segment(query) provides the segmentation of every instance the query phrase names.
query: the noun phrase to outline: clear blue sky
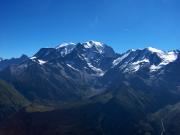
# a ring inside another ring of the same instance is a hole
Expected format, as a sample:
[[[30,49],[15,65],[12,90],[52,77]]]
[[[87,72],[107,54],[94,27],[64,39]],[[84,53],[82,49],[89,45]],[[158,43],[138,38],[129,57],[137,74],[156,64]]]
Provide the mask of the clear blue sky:
[[[95,40],[107,43],[113,47],[119,53],[131,48],[142,48],[150,46],[165,50],[174,49],[180,49],[180,0],[0,0],[0,57],[10,58],[11,57],[17,57],[24,53],[30,56],[36,52],[40,47],[52,47],[62,42],[83,42],[89,40]]]

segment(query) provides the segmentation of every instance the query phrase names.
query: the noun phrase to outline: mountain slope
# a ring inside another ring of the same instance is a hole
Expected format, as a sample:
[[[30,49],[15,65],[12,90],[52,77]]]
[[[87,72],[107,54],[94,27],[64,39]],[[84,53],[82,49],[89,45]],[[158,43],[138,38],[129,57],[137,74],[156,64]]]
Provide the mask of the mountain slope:
[[[148,133],[154,135],[160,134],[163,135],[179,135],[180,133],[179,122],[180,124],[180,103],[176,103],[178,104],[171,105],[165,106],[167,107],[162,108],[156,112],[148,115],[146,119],[145,119],[140,122],[139,121],[139,126],[138,128],[140,132],[140,135],[145,135],[143,134]]]
[[[90,41],[85,43],[71,44],[64,44],[59,46],[55,48],[43,48],[32,57],[29,60],[25,61],[18,65],[14,65],[10,66],[5,69],[0,73],[0,77],[12,84],[27,98],[32,101],[37,102],[53,102],[55,103],[67,101],[80,100],[85,99],[97,94],[101,93],[104,89],[97,81],[98,77],[103,75],[106,70],[112,65],[112,62],[117,56],[113,50],[113,49],[106,45],[105,44],[93,41]]]
[[[151,47],[143,49],[130,50],[123,54],[116,54],[111,47],[103,43],[92,41],[82,43],[64,43],[54,48],[41,48],[34,56],[27,60],[15,65],[11,65],[0,72],[0,77],[10,83],[24,95],[25,97],[34,102],[43,103],[53,102],[51,103],[85,100],[103,93],[111,89],[120,89],[120,84],[125,84],[134,90],[138,93],[146,95],[148,101],[152,101],[157,102],[160,106],[169,103],[176,103],[179,99],[180,92],[179,91],[179,69],[178,71],[179,63],[179,51],[165,52]],[[163,98],[158,98],[161,94]]]
[[[151,131],[152,135],[156,135],[157,132],[154,128],[153,132],[146,127],[141,127],[141,121],[144,121],[148,115],[156,110],[159,106],[152,100],[155,95],[148,94],[148,89],[141,91],[141,89],[134,89],[126,84],[122,83],[115,89],[110,89],[102,94],[93,97],[87,101],[70,103],[60,107],[60,109],[42,111],[37,108],[37,111],[29,109],[22,111],[5,123],[1,129],[0,127],[0,133],[8,135],[14,135],[18,133],[28,135],[32,134],[35,135],[45,135],[58,134],[65,135],[69,134],[76,135],[81,135],[85,134],[90,135],[120,135],[118,134],[126,135],[130,135],[134,134],[138,135],[142,135],[142,132],[148,133]],[[144,130],[141,132],[137,131]]]
[[[143,113],[136,109],[134,110],[121,105],[119,101],[115,98],[113,98],[104,103],[94,102],[96,103],[90,103],[79,105],[76,104],[69,108],[65,109],[59,109],[51,111],[41,112],[34,112],[22,111],[20,112],[8,121],[4,123],[2,128],[0,128],[0,134],[12,135],[19,134],[32,135],[30,134],[37,135],[53,135],[57,134],[66,135],[70,134],[73,135],[84,135],[82,134],[91,135],[103,135],[101,134],[110,135],[119,135],[119,133],[126,135],[131,135],[134,131],[134,125],[141,117]],[[133,114],[136,113],[136,115]],[[131,123],[128,122],[131,121]]]
[[[4,82],[5,81],[0,80],[0,121],[4,120],[5,119],[9,116],[15,112],[16,112],[20,109],[25,106],[29,103],[24,97],[11,86]]]
[[[5,59],[1,59],[0,57],[0,71],[4,69],[9,66],[21,64],[23,62],[29,59],[28,56],[24,55],[23,55],[19,58]]]
[[[155,49],[149,48],[145,48],[147,49],[139,50],[131,50],[127,52],[113,62],[115,64],[111,69],[107,71],[103,77],[102,76],[101,82],[108,87],[113,88],[117,88],[120,86],[121,82],[124,82],[138,92],[141,89],[142,93],[147,94],[145,98],[150,98],[150,95],[153,95],[151,100],[149,101],[154,101],[154,99],[156,100],[155,104],[164,105],[170,103],[174,104],[180,100],[180,94],[179,90],[180,82],[180,73],[178,69],[180,68],[180,55],[178,51],[169,52],[165,52]],[[154,67],[156,64],[156,67],[160,67],[155,70],[151,70],[152,66]],[[166,57],[171,57],[170,59]],[[162,64],[162,63],[166,63],[167,64]]]
[[[42,48],[31,58],[18,64],[9,65],[0,72],[0,77],[14,86],[22,95],[35,104],[34,108],[30,106],[21,111],[0,126],[0,133],[8,135],[13,135],[18,133],[24,135],[36,134],[41,135],[60,134],[65,135],[69,134],[76,135],[82,134],[95,135],[133,135],[131,134],[139,135],[150,134],[155,135],[161,133],[160,127],[162,123],[156,124],[162,121],[152,121],[146,117],[157,113],[168,105],[180,102],[180,53],[178,50],[167,52],[150,47],[144,49],[130,50],[122,54],[115,53],[111,47],[103,43],[92,41],[82,43],[64,43],[54,48]],[[169,117],[174,115],[170,110]],[[41,107],[36,106],[38,103]],[[164,116],[159,115],[160,118]]]

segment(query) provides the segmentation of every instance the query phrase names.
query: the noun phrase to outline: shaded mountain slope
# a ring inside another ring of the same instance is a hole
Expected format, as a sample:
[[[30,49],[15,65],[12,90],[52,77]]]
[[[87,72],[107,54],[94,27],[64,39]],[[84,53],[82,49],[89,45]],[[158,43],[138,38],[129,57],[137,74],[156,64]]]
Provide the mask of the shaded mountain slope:
[[[162,108],[156,112],[152,114],[149,114],[146,119],[143,120],[139,122],[139,127],[137,128],[139,131],[140,135],[145,135],[143,134],[148,133],[152,135],[158,135],[156,134],[167,135],[179,135],[180,133],[180,126],[179,128],[180,120],[180,103],[178,103],[174,105],[169,105],[163,108]]]
[[[20,109],[25,106],[29,103],[20,93],[11,86],[4,82],[5,81],[0,80],[0,121],[4,120],[5,119],[12,114],[16,112]]]
[[[0,70],[2,70],[9,66],[21,64],[23,62],[29,59],[28,56],[24,55],[23,55],[19,58],[5,59],[1,59],[0,57]]]
[[[138,121],[144,114],[138,110],[140,109],[131,108],[131,109],[121,105],[116,98],[113,98],[104,103],[99,102],[82,105],[77,105],[68,109],[63,109],[51,111],[39,112],[32,112],[22,111],[18,113],[8,121],[6,121],[0,129],[0,134],[11,135],[16,135],[17,133],[21,135],[60,135],[84,135],[82,134],[91,135],[120,135],[118,134],[127,135],[131,135],[134,131],[135,127],[135,123],[138,123]]]

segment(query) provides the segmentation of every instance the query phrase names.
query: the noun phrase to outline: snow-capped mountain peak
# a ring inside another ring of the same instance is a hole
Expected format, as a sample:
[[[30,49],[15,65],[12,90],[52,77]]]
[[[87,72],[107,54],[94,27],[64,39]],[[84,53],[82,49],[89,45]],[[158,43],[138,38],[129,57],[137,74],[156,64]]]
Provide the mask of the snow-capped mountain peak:
[[[177,52],[172,51],[170,52],[165,53],[162,55],[160,55],[161,60],[162,58],[161,64],[160,62],[157,66],[153,65],[150,67],[150,71],[153,72],[158,70],[172,62],[173,62],[177,59],[178,55]]]
[[[63,43],[59,45],[56,47],[56,51],[57,49],[60,53],[62,57],[63,55],[63,57],[68,54],[71,53],[76,46],[76,44],[74,43]]]
[[[123,54],[118,58],[113,61],[113,67],[119,66],[118,67],[125,72],[136,72],[140,70],[145,68],[149,68],[151,73],[159,70],[160,69],[161,69],[172,62],[173,62],[177,59],[178,55],[178,52],[176,51],[166,52],[155,48],[149,47],[148,48],[142,49],[138,49],[134,51],[132,51],[130,50]]]
[[[95,46],[96,47],[103,47],[104,44],[103,43],[91,40],[92,41],[90,41],[83,43],[85,48],[91,48]]]
[[[82,43],[84,47],[84,48],[89,49],[96,49],[99,53],[103,53],[104,51],[104,43],[99,42],[95,41],[87,41],[89,42]]]
[[[147,47],[146,49],[153,53],[164,53],[164,51],[151,47]]]
[[[176,60],[177,58],[177,52],[176,51],[172,51],[166,52],[155,48],[149,47],[147,48],[150,52],[155,53],[157,54],[159,58],[161,58],[164,63],[166,60],[166,63],[172,62]]]
[[[63,43],[54,48],[43,48],[31,58],[30,57],[31,61],[35,62],[41,65],[48,65],[50,61],[50,63],[56,62],[70,64],[67,66],[78,70],[75,71],[83,71],[87,69],[88,72],[92,71],[93,74],[102,75],[111,68],[116,68],[122,71],[128,73],[141,71],[141,69],[150,69],[147,71],[153,72],[161,70],[159,69],[164,69],[164,67],[170,63],[175,61],[178,57],[179,51],[174,51],[166,52],[152,47],[148,47],[144,49],[138,49],[136,50],[132,49],[120,55],[121,54],[116,54],[113,49],[109,46],[103,43],[95,41],[87,41],[89,42],[80,43],[74,44],[76,43]]]
[[[69,43],[63,43],[55,47],[57,49],[58,49],[71,46],[75,46],[76,44],[71,42]]]

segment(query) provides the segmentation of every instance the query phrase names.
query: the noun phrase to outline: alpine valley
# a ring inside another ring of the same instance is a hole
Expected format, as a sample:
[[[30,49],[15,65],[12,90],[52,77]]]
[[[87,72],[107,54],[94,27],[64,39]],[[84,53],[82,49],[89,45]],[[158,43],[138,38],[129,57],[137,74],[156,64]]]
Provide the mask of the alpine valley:
[[[89,41],[84,43],[64,43],[53,48],[42,48],[35,54],[31,57],[23,55],[19,58],[6,59],[0,58],[0,135],[180,135],[180,50],[164,51],[150,47],[142,49],[133,49],[121,54],[116,53],[109,45],[95,41]]]

